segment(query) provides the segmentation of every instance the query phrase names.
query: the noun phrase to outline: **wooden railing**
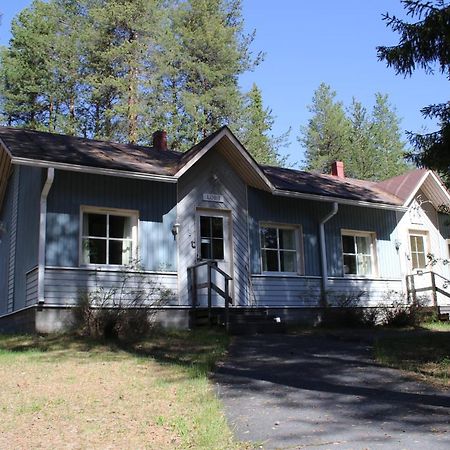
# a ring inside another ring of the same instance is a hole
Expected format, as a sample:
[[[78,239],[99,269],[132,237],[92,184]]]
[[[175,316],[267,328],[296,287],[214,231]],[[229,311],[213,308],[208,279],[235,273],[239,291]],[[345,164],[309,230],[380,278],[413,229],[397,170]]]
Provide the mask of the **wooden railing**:
[[[444,281],[443,287],[445,288],[450,285],[450,281],[441,275],[432,271],[427,271],[425,272],[418,272],[417,274],[407,275],[406,278],[406,282],[408,299],[412,299],[415,303],[417,300],[417,295],[418,293],[431,291],[432,295],[433,305],[439,313],[438,297],[437,296],[438,293],[450,298],[450,292],[447,291],[438,287],[436,281],[436,277]],[[415,277],[421,277],[430,274],[431,282],[431,286],[416,288],[415,283]]]
[[[198,290],[207,289],[208,324],[212,326],[212,291],[216,292],[224,300],[225,318],[225,325],[228,330],[229,322],[229,305],[233,302],[229,294],[230,291],[229,284],[232,279],[229,275],[218,267],[216,261],[203,261],[188,267],[188,277],[192,301],[192,307],[195,318],[195,309],[197,308]],[[224,291],[212,281],[212,273],[213,271],[223,277],[224,281]],[[198,283],[198,276],[197,269],[203,266],[206,266],[207,272],[207,278],[206,282]]]

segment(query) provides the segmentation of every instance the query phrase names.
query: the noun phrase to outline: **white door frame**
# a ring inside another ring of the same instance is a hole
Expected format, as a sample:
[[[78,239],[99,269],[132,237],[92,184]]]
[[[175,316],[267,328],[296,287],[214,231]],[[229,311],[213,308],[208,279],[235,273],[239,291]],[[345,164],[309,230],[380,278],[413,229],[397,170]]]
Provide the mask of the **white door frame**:
[[[218,260],[219,268],[221,263],[229,265],[229,270],[222,269],[232,277],[229,288],[229,292],[233,302],[235,305],[234,273],[233,230],[232,215],[232,211],[229,209],[197,207],[195,214],[196,240],[197,243],[196,248],[196,260],[200,261],[201,242],[200,235],[200,216],[211,217],[219,217],[224,218],[224,228],[228,221],[228,229],[226,234],[225,229],[224,230],[224,260]],[[228,235],[228,239],[226,239],[226,235]],[[227,254],[229,260],[227,262]]]

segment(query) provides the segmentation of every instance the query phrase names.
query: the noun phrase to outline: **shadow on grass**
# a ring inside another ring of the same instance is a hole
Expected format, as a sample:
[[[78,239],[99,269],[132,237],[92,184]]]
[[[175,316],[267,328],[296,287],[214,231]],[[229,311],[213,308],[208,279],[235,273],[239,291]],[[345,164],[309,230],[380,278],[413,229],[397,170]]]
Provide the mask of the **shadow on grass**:
[[[98,340],[71,334],[57,334],[44,336],[32,335],[8,335],[0,336],[0,355],[28,355],[39,361],[55,361],[73,358],[82,360],[96,358],[103,360],[119,360],[131,356],[143,359],[151,358],[158,363],[177,366],[186,369],[191,377],[206,376],[215,366],[218,360],[224,356],[228,343],[228,337],[224,332],[213,330],[175,330],[171,331],[158,329],[153,331],[149,337],[136,341],[112,340]]]

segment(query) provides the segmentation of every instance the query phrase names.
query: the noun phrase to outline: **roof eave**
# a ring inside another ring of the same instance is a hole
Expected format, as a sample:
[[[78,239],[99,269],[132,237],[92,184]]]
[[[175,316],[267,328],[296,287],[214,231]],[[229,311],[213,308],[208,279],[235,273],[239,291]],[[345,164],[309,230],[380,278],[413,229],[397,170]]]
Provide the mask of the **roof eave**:
[[[96,167],[71,164],[57,162],[16,157],[12,157],[12,164],[46,168],[51,167],[56,169],[77,172],[89,173],[93,174],[129,178],[149,180],[171,183],[177,183],[177,178],[170,175],[162,175],[122,170],[101,168]]]
[[[314,194],[310,194],[292,191],[283,190],[279,189],[275,189],[272,191],[273,195],[311,200],[326,202],[335,202],[339,204],[380,209],[385,209],[404,212],[408,209],[402,205],[396,205],[385,203],[378,203],[366,201],[354,200],[337,197],[326,196],[322,195]]]

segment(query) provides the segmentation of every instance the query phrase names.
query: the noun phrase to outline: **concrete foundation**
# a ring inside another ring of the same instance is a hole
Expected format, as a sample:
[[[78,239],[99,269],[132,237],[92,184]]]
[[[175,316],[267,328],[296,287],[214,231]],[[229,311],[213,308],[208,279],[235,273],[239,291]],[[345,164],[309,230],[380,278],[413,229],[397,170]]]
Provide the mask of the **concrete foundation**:
[[[74,309],[48,306],[38,306],[37,305],[0,317],[0,333],[10,334],[15,333],[34,333],[45,334],[72,331],[74,328]],[[154,319],[155,322],[164,328],[174,328],[185,329],[189,328],[189,309],[177,308],[157,309]]]

